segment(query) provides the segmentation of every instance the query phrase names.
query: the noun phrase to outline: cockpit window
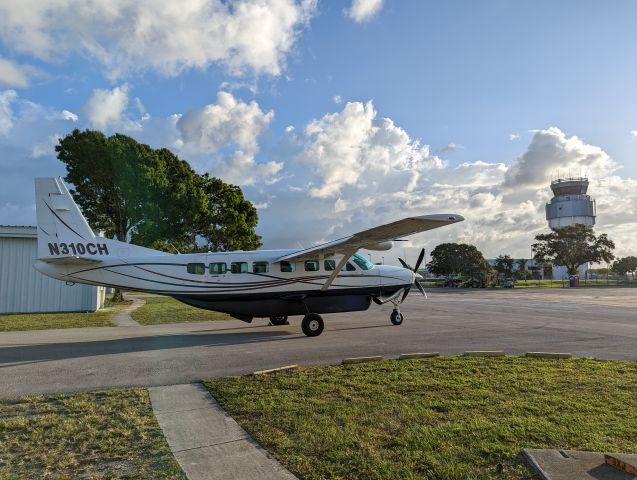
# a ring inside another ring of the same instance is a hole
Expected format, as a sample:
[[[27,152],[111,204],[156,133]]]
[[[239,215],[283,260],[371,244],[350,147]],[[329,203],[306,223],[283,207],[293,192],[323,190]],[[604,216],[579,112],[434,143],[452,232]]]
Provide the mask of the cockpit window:
[[[356,271],[356,269],[352,263],[348,262],[347,261],[345,268],[346,271]]]
[[[369,270],[373,268],[373,264],[366,258],[362,255],[358,253],[355,253],[351,258],[350,260],[357,264],[362,270]]]

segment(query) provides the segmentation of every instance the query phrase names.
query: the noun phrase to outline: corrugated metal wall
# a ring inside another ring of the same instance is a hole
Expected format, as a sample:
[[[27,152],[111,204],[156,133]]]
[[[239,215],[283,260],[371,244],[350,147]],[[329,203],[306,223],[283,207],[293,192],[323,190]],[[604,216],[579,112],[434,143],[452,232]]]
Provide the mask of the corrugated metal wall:
[[[0,237],[0,313],[56,312],[81,311],[94,311],[103,306],[104,296],[104,288],[77,284],[70,286],[62,282],[45,276],[32,267],[37,254],[37,238],[18,238]]]

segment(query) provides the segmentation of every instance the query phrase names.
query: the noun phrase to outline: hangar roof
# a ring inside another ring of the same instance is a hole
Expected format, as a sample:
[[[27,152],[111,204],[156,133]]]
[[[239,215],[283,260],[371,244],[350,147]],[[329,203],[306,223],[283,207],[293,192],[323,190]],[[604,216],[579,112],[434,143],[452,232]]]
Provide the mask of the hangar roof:
[[[0,238],[37,238],[37,227],[33,226],[27,226],[5,225],[0,225]]]

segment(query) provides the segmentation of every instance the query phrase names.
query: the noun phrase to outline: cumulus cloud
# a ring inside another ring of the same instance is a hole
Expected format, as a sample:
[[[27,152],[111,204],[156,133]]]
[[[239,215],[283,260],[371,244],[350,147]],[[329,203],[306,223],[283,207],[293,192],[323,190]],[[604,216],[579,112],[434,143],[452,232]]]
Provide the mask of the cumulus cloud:
[[[236,98],[230,93],[221,91],[217,95],[217,103],[190,110],[178,120],[177,127],[181,134],[186,150],[199,153],[215,153],[223,148],[234,145],[248,152],[256,152],[258,148],[258,138],[268,127],[274,116],[274,111],[263,112],[255,100],[248,103]]]
[[[170,0],[96,0],[88,3],[80,0],[10,0],[0,4],[0,38],[12,49],[45,61],[54,61],[65,55],[76,53],[87,54],[101,62],[107,75],[114,80],[138,70],[150,69],[172,77],[189,68],[204,69],[215,63],[223,64],[230,73],[238,75],[245,73],[279,75],[285,64],[285,59],[305,25],[309,22],[316,8],[316,0],[262,0],[257,2],[244,0],[184,0],[177,3]]]
[[[13,101],[17,98],[17,93],[13,90],[7,90],[0,92],[0,134],[5,134],[12,128],[13,124],[13,111],[11,105]]]
[[[108,130],[119,127],[125,122],[124,115],[128,106],[128,89],[127,84],[113,88],[112,90],[104,89],[95,89],[84,107],[85,112],[91,125],[100,130]]]
[[[637,138],[637,130],[632,131],[630,132],[633,137]]]
[[[439,157],[430,154],[429,145],[421,145],[418,140],[411,139],[407,133],[388,118],[378,119],[373,103],[348,102],[342,111],[326,115],[309,123],[304,130],[304,148],[301,158],[322,182],[310,189],[310,195],[321,198],[338,195],[343,187],[349,185],[357,185],[364,189],[369,179],[379,175],[401,176],[408,180],[405,188],[409,190],[420,175],[429,170],[443,167],[444,163]]]
[[[526,152],[515,160],[507,172],[504,185],[512,187],[524,186],[535,187],[545,185],[550,179],[551,175],[568,172],[578,176],[586,174],[596,176],[614,171],[617,167],[616,163],[600,147],[588,144],[576,136],[569,137],[557,127],[551,127],[547,129],[536,131]]]
[[[382,8],[383,4],[383,0],[353,0],[349,8],[345,10],[345,14],[359,24],[367,21],[374,17]]]
[[[512,141],[518,140],[520,139],[520,135],[517,133],[510,133],[509,136],[509,140]]]
[[[26,70],[13,62],[9,60],[0,57],[0,84],[11,87],[23,88],[28,86],[29,82],[28,76]]]

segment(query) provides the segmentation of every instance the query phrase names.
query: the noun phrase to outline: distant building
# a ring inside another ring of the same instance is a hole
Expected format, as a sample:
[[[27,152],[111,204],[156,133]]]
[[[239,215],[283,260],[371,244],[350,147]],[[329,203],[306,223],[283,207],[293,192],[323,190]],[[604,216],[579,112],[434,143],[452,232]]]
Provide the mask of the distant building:
[[[546,205],[546,218],[551,229],[554,230],[567,226],[578,224],[582,224],[592,226],[595,224],[596,212],[596,206],[595,202],[587,193],[589,183],[587,178],[566,178],[552,181],[550,186],[555,196]]]
[[[586,193],[590,182],[584,177],[569,177],[552,181],[550,187],[553,192],[554,196],[545,206],[548,225],[553,230],[578,224],[594,226],[596,219],[596,202]],[[568,270],[562,266],[552,266],[552,278],[557,279],[568,277]],[[586,276],[588,269],[588,264],[583,264],[578,269],[578,274],[582,277]]]
[[[95,311],[104,306],[105,291],[104,287],[77,284],[73,285],[44,276],[33,267],[34,262],[37,256],[37,227],[25,226],[0,226],[0,313],[60,312],[83,311]]]

